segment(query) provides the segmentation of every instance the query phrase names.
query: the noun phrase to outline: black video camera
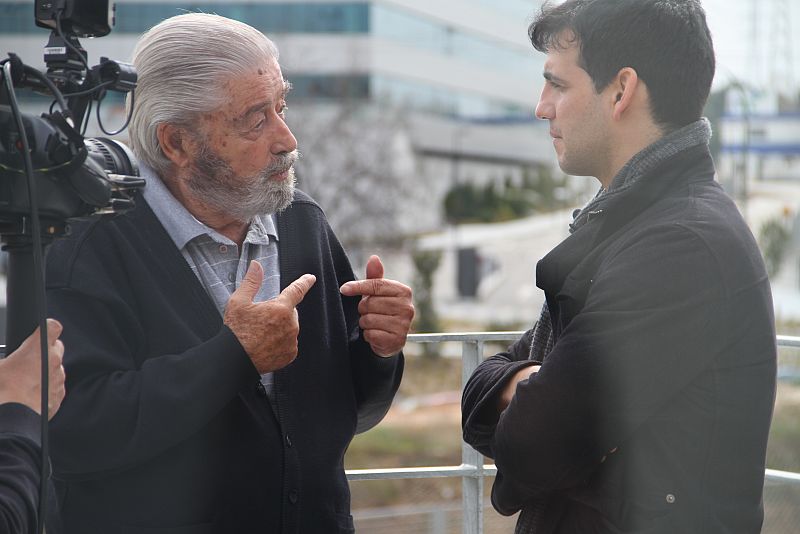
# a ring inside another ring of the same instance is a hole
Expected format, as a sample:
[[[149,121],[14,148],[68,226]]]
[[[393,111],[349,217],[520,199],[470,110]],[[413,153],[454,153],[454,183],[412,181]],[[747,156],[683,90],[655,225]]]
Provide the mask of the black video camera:
[[[99,37],[109,33],[114,20],[114,6],[107,0],[35,0],[35,21],[38,26],[52,29],[44,54],[47,72],[43,73],[25,64],[12,52],[0,64],[0,202],[0,236],[9,255],[7,351],[13,350],[35,327],[35,314],[30,293],[36,266],[35,256],[56,238],[69,232],[68,221],[95,215],[117,214],[133,208],[133,193],[145,183],[138,176],[138,167],[130,150],[122,144],[107,138],[84,138],[92,107],[96,105],[98,126],[106,135],[115,135],[127,127],[133,107],[133,93],[138,75],[132,65],[103,58],[98,65],[91,67],[77,37]],[[100,119],[100,105],[109,90],[132,94],[126,123],[117,132],[107,132]],[[49,112],[37,117],[21,113],[14,88],[24,88],[52,96],[54,100]]]

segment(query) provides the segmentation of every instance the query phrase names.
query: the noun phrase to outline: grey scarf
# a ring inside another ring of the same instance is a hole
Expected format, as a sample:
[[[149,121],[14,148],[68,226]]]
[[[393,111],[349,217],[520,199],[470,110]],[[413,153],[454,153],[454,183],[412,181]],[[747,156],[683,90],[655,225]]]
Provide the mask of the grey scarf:
[[[630,159],[615,176],[608,191],[601,189],[595,197],[581,210],[576,210],[573,222],[570,226],[570,234],[588,221],[590,214],[600,212],[607,199],[623,193],[636,183],[644,176],[665,160],[687,149],[702,144],[708,144],[711,134],[710,123],[706,118],[701,119],[668,134],[639,152]],[[535,323],[529,358],[541,364],[553,348],[554,342],[550,315],[546,301],[543,305],[539,320]],[[531,502],[522,509],[514,534],[537,534],[549,499],[543,498]]]

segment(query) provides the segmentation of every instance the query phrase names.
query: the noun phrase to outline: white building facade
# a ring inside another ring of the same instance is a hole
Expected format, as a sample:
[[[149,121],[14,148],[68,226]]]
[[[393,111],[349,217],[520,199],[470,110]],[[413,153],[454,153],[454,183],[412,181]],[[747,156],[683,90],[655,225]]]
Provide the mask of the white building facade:
[[[115,25],[108,37],[80,40],[94,65],[101,56],[128,62],[138,35],[167,17],[189,11],[212,12],[246,22],[264,32],[279,45],[284,76],[293,84],[290,108],[346,101],[398,109],[407,116],[405,134],[415,162],[414,175],[429,187],[428,203],[414,219],[419,230],[433,229],[442,223],[441,200],[453,183],[518,180],[527,171],[543,166],[556,167],[546,125],[534,119],[533,112],[542,84],[543,55],[535,52],[527,38],[527,27],[542,2],[538,0],[368,0],[359,1],[313,0],[206,1],[120,0],[116,2]],[[47,30],[35,27],[33,1],[0,0],[0,52],[16,52],[25,63],[43,69],[42,50],[48,38]],[[104,123],[113,127],[125,121],[118,98],[103,106]]]

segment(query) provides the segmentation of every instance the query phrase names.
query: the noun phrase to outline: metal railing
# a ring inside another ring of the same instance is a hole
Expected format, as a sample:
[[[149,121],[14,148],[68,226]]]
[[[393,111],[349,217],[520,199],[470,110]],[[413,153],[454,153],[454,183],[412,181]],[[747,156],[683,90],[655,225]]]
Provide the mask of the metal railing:
[[[463,534],[483,534],[484,479],[497,473],[496,467],[491,464],[483,464],[483,455],[462,441],[462,464],[457,466],[415,467],[375,469],[353,469],[346,472],[348,480],[355,481],[386,479],[417,479],[462,477],[462,484]],[[409,336],[408,341],[418,343],[460,342],[462,346],[462,388],[482,360],[484,346],[486,342],[509,342],[518,339],[524,332],[478,332],[474,333],[431,334],[414,334]],[[765,478],[767,484],[785,484],[800,485],[800,473],[766,469]],[[777,336],[777,346],[800,348],[800,337],[786,336]]]

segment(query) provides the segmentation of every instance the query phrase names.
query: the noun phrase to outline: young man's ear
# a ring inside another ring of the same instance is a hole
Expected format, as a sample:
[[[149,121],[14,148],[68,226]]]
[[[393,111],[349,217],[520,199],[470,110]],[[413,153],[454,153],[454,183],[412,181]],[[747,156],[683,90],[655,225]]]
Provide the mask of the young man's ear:
[[[185,130],[177,127],[169,123],[160,123],[157,128],[157,136],[161,149],[167,158],[171,160],[176,167],[181,168],[188,167],[190,160],[190,156],[188,151],[189,141],[185,134]]]
[[[612,83],[612,88],[614,92],[613,117],[615,120],[619,120],[625,112],[631,108],[637,98],[641,88],[637,72],[633,68],[625,67],[619,71]]]

